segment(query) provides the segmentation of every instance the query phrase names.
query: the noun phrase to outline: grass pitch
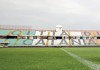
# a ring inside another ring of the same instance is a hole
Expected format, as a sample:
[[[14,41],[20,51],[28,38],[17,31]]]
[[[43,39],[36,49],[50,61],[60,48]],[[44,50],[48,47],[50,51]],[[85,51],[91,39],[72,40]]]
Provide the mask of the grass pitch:
[[[91,70],[90,68],[78,61],[77,60],[66,53],[59,48],[0,48],[0,70]],[[63,48],[66,50],[78,55],[79,56],[83,58],[85,58],[94,62],[100,64],[100,54],[99,56],[100,52],[100,48]]]
[[[74,49],[70,48],[68,49],[66,49],[66,50],[71,52],[81,57],[93,62],[97,64],[100,64],[100,48],[72,48]]]

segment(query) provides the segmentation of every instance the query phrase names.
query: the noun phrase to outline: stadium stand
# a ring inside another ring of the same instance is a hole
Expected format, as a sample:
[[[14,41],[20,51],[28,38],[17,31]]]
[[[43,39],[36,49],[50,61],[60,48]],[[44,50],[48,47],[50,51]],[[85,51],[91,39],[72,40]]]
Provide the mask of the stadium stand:
[[[36,46],[61,46],[59,47],[63,46],[67,47],[65,46],[100,46],[100,31],[98,30],[62,30],[62,26],[58,26],[57,25],[56,30],[31,30],[19,29],[21,30],[17,29],[1,29],[0,32],[0,45],[4,45],[2,47],[8,46],[9,47],[19,47],[24,46],[22,47],[29,46],[33,47]]]

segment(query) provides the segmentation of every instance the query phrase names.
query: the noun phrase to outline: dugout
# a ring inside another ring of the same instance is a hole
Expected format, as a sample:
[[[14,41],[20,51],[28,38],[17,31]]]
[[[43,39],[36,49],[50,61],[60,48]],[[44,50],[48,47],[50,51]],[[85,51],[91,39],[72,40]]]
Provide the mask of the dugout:
[[[8,47],[9,42],[0,42],[0,47]]]

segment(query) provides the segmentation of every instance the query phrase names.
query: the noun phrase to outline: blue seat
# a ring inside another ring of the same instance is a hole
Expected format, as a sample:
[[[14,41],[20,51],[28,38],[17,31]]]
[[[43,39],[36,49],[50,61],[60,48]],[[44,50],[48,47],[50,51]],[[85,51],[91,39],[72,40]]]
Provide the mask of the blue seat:
[[[33,40],[31,39],[19,39],[15,46],[32,46]]]
[[[9,42],[8,46],[14,46],[17,40],[18,39],[8,39],[7,41]]]
[[[0,30],[0,35],[9,35],[12,30]]]

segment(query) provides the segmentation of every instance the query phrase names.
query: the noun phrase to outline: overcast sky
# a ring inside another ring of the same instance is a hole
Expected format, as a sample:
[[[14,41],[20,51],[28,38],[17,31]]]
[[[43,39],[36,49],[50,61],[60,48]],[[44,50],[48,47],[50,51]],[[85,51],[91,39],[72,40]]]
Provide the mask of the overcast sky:
[[[99,30],[100,28],[100,0],[0,0],[0,24],[7,24],[16,25],[14,24],[22,25],[26,25],[33,26],[33,29],[55,29],[55,26],[60,24],[61,25],[62,25],[64,29],[68,29],[83,30],[81,29],[87,30],[85,29],[94,30]]]

